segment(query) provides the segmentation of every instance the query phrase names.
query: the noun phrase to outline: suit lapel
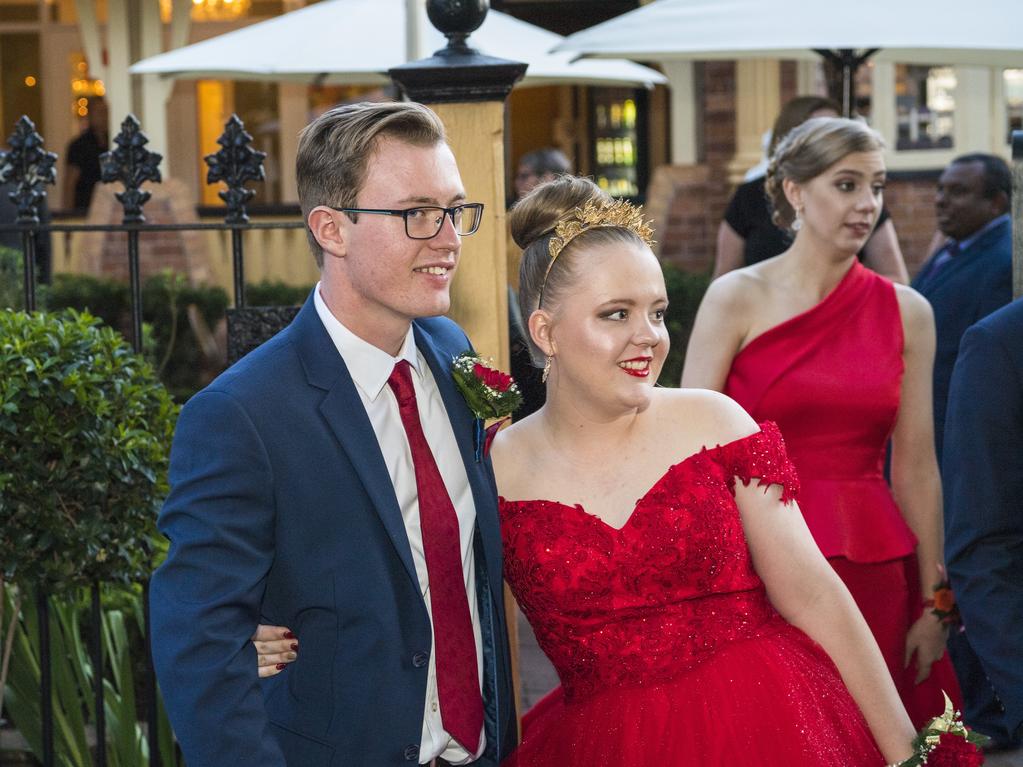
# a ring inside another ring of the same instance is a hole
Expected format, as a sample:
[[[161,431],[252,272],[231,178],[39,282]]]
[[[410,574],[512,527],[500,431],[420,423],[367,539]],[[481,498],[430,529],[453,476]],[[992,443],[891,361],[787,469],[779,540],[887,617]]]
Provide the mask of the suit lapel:
[[[976,261],[990,251],[994,242],[1005,235],[1004,229],[1011,224],[1007,222],[996,226],[985,233],[963,250],[948,263],[944,264],[937,274],[932,274],[937,255],[932,259],[921,273],[918,285],[915,280],[913,285],[925,295],[931,294],[952,278],[972,268]]]
[[[327,391],[318,408],[343,449],[368,495],[415,589],[420,590],[411,550],[397,498],[373,428],[349,371],[321,322],[311,296],[293,324],[296,343],[310,385]]]

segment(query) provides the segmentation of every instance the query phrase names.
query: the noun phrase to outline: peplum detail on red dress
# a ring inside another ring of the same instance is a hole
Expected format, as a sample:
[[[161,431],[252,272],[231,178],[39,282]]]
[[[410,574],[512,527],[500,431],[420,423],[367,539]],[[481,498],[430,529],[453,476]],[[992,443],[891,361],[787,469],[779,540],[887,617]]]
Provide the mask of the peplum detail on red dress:
[[[527,715],[523,742],[507,764],[516,767],[619,767],[747,764],[768,767],[879,766],[883,761],[856,705],[824,650],[775,612],[754,569],[733,494],[736,480],[765,487],[778,485],[785,502],[797,496],[800,484],[775,424],[765,422],[759,432],[721,446],[704,449],[672,466],[635,504],[631,517],[617,530],[580,507],[542,500],[500,501],[506,578],[563,684]]]
[[[787,441],[790,456],[802,479],[800,506],[812,534],[826,558],[840,556],[855,562],[882,562],[913,554],[917,541],[898,508],[884,476],[886,446],[894,428],[900,403],[904,340],[897,296],[891,283],[855,262],[839,284],[816,306],[759,334],[735,356],[723,390],[755,419],[777,422]]]

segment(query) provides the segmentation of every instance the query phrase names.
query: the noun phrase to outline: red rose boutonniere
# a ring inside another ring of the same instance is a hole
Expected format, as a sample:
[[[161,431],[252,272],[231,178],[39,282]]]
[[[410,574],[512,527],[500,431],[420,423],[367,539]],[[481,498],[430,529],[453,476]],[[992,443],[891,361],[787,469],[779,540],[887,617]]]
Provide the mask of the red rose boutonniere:
[[[480,461],[489,451],[490,444],[499,429],[508,418],[522,403],[521,393],[511,376],[493,367],[485,360],[470,350],[454,357],[451,371],[455,383],[475,417],[475,460]],[[484,420],[500,419],[488,427],[484,428]]]

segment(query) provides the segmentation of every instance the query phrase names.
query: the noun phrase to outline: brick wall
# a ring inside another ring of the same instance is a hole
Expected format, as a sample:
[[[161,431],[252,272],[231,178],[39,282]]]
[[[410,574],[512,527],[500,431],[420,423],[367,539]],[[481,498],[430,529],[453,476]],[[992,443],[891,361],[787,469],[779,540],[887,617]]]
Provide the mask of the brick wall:
[[[888,182],[885,192],[885,203],[890,213],[910,275],[915,275],[929,254],[928,247],[936,230],[936,222],[934,210],[934,196],[936,180],[940,172],[936,171],[932,174],[916,174],[901,176],[896,173]]]
[[[206,283],[210,277],[204,240],[197,231],[146,232],[139,239],[139,262],[142,281],[167,269],[186,276],[190,284]],[[124,233],[108,232],[88,232],[82,239],[82,270],[88,274],[127,281],[129,276],[127,238]],[[144,188],[153,195],[143,208],[147,223],[163,224],[198,223],[194,199],[181,180],[171,178],[158,185],[146,184]],[[123,208],[113,195],[122,188],[119,184],[101,184],[96,187],[87,220],[87,224],[120,224],[123,217]]]
[[[647,195],[649,213],[654,220],[659,256],[688,271],[706,271],[713,263],[717,228],[732,191],[728,178],[726,166],[735,153],[735,67],[733,62],[716,61],[698,64],[696,68],[697,88],[702,120],[699,126],[702,164],[695,166],[665,166],[655,169]]]

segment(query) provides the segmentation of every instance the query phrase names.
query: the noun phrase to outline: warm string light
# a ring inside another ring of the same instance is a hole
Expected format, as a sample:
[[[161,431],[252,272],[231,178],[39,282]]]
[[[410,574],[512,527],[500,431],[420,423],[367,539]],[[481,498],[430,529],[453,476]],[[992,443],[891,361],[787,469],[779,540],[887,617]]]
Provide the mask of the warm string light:
[[[192,18],[199,20],[224,20],[237,18],[247,14],[251,6],[251,0],[192,0]]]

